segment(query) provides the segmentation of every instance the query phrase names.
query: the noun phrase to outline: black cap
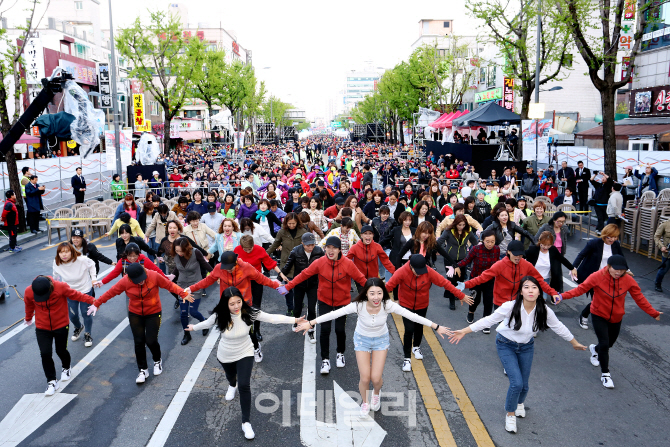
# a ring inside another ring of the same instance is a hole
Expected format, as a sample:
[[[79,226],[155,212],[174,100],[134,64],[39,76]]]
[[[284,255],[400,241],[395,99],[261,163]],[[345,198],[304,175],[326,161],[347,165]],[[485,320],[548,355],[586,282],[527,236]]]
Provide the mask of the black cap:
[[[84,237],[84,234],[82,230],[78,228],[74,229],[73,228],[71,236],[73,236]]]
[[[507,250],[508,252],[515,256],[524,255],[525,253],[524,247],[524,243],[520,241],[514,240],[509,243]]]
[[[209,202],[207,205],[207,211],[210,212],[215,212],[216,210],[216,204],[212,202]]]
[[[370,225],[364,225],[361,229],[361,234],[365,233],[366,232],[373,232],[374,234],[374,230],[372,226]]]
[[[326,246],[331,246],[341,249],[341,241],[338,237],[334,236],[330,236],[326,241]]]
[[[428,271],[426,266],[427,262],[425,257],[420,254],[415,254],[410,257],[410,266],[413,268],[417,275],[423,275]]]
[[[486,183],[486,186],[494,186],[493,182],[490,182],[490,181]]]
[[[126,268],[126,272],[130,280],[135,284],[139,284],[147,279],[147,274],[142,264],[136,263],[132,263]]]
[[[342,197],[337,197],[335,200],[335,204],[339,205],[343,205],[345,201]]]
[[[628,266],[625,258],[621,255],[613,255],[608,258],[607,265],[617,270],[628,270]]]
[[[227,251],[222,254],[220,261],[220,268],[225,270],[229,270],[234,268],[237,264],[238,255],[231,251]]]
[[[325,182],[323,180],[319,180],[317,183],[318,186],[323,186],[321,187],[325,186]]]
[[[449,187],[451,189],[458,189],[458,184],[454,182],[452,182]]]
[[[35,302],[44,302],[48,300],[50,296],[52,288],[51,282],[48,278],[43,276],[39,276],[33,280],[32,285],[33,296]]]

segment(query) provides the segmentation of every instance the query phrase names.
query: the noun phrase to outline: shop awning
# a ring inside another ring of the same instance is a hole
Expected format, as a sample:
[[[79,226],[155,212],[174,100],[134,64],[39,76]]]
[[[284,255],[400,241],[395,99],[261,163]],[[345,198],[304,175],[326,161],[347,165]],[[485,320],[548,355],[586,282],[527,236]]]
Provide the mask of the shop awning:
[[[656,135],[664,134],[670,131],[670,124],[635,124],[631,125],[615,125],[615,136],[625,138],[629,136]],[[581,137],[585,139],[603,139],[603,130],[602,126],[598,126],[576,133],[576,137]]]
[[[40,139],[41,138],[30,135],[23,134],[16,143],[17,144],[38,144],[40,143]],[[0,133],[0,141],[2,141],[3,137]]]
[[[179,134],[179,138],[190,141],[191,140],[198,140],[206,138],[205,133],[204,131],[180,131]]]

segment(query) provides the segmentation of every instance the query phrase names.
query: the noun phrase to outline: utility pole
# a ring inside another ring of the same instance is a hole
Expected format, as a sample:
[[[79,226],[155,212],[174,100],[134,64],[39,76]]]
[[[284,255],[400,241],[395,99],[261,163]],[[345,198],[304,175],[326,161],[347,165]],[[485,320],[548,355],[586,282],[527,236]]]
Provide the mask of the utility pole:
[[[112,94],[113,116],[113,121],[115,136],[114,144],[116,153],[116,170],[118,174],[122,176],[123,169],[121,159],[120,140],[119,117],[118,102],[117,79],[117,71],[115,51],[114,31],[112,16],[112,1],[109,0],[110,39],[111,53],[111,72]],[[131,103],[131,101],[127,101],[127,105]]]

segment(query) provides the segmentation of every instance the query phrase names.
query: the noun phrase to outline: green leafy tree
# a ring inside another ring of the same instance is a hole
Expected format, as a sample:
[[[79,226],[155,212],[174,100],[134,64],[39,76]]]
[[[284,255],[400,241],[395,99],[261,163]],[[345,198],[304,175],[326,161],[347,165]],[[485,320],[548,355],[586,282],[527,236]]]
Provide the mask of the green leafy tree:
[[[166,153],[170,147],[170,124],[182,107],[186,98],[193,90],[193,79],[204,62],[199,58],[203,56],[202,43],[198,38],[185,37],[179,19],[164,11],[150,11],[149,23],[143,23],[138,16],[131,26],[120,31],[116,44],[120,55],[130,61],[132,68],[129,77],[138,79],[162,107],[164,114],[164,146]]]
[[[538,12],[538,0],[467,0],[466,4],[472,16],[484,22],[483,26],[507,63],[503,67],[506,76],[517,79],[516,85],[522,102],[520,116],[525,120],[528,116],[529,105],[535,88],[534,84],[536,69],[540,72],[540,86],[550,81],[562,79],[572,40],[570,33],[564,22],[556,16],[554,8],[547,7],[541,12],[542,30],[540,41],[540,65],[536,68],[536,27]]]
[[[563,22],[573,37],[578,50],[588,67],[588,74],[595,88],[599,91],[602,105],[603,127],[604,166],[607,173],[616,180],[617,176],[616,164],[615,99],[617,90],[625,86],[630,82],[631,74],[634,70],[635,60],[641,49],[643,33],[653,31],[661,27],[658,20],[663,2],[659,1],[637,3],[635,22],[630,22],[626,25],[622,24],[625,4],[625,0],[601,0],[597,3],[585,0],[554,0],[558,18]],[[620,60],[619,53],[624,50],[619,48],[619,40],[623,33],[625,26],[631,26],[636,22],[636,29],[630,50],[626,50],[631,69],[620,80],[616,80],[617,66]]]
[[[10,129],[18,120],[21,108],[21,95],[27,91],[27,84],[21,74],[21,66],[24,52],[29,36],[39,25],[43,17],[35,18],[35,9],[40,2],[36,0],[28,1],[28,6],[24,11],[26,15],[25,25],[18,27],[20,34],[17,40],[8,37],[6,29],[0,29],[0,131],[3,136],[8,134]],[[19,232],[26,231],[26,223],[24,205],[21,199],[21,186],[14,152],[10,150],[5,154],[4,159],[6,161],[10,188],[17,194],[17,206],[19,218]],[[4,13],[12,9],[17,3],[15,2],[6,9],[3,5],[4,1],[0,0],[0,20]],[[10,117],[8,103],[13,102],[14,113]],[[50,1],[45,5],[48,10]]]
[[[222,107],[221,95],[225,87],[222,78],[219,74],[225,72],[227,65],[225,59],[225,51],[221,49],[209,49],[204,45],[199,45],[194,49],[202,53],[197,57],[203,62],[193,73],[191,91],[190,97],[203,100],[207,104],[210,118],[214,115],[214,106]],[[212,139],[214,139],[214,132],[212,129],[211,134]]]
[[[238,60],[236,60],[227,65],[226,69],[222,74],[222,79],[224,88],[221,94],[221,101],[230,111],[235,121],[237,130],[241,132],[246,131],[244,116],[244,112],[251,106],[250,99],[256,95],[257,82],[252,65],[246,65]]]
[[[425,44],[415,50],[409,57],[407,74],[410,83],[417,91],[420,102],[429,108],[437,108],[444,110],[445,89],[443,85],[448,75],[444,61],[438,50],[438,43],[434,42],[432,45]]]
[[[480,63],[479,58],[469,58],[469,45],[458,36],[452,35],[448,37],[448,49],[446,49],[441,63],[444,71],[445,101],[445,112],[452,112],[456,111],[462,102],[464,96],[470,87],[475,81]]]
[[[244,114],[247,118],[247,122],[250,123],[252,140],[255,144],[255,134],[253,125],[256,121],[261,112],[261,110],[266,94],[266,90],[264,80],[254,86],[253,93],[246,98],[243,106]]]
[[[285,117],[286,112],[293,107],[291,104],[283,102],[278,98],[274,96],[270,96],[262,105],[260,110],[260,114],[266,124],[274,121],[275,127],[289,126],[292,124],[292,120]]]

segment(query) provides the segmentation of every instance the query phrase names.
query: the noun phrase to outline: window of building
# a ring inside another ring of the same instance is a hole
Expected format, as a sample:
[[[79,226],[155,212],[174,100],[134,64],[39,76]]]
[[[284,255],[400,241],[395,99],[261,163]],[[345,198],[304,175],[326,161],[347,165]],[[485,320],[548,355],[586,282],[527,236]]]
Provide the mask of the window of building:
[[[78,10],[83,10],[83,1],[75,1],[75,9]]]
[[[666,2],[655,1],[651,2],[651,6],[645,11],[647,23],[644,29],[641,48],[643,52],[670,45],[670,4]],[[620,48],[628,49],[633,47],[634,41],[631,32],[629,35],[625,35],[620,38]],[[634,26],[634,23],[629,22],[630,26]],[[623,22],[623,26],[628,22]],[[627,42],[622,42],[623,38]]]
[[[158,102],[156,101],[150,101],[150,114],[153,115],[159,115],[159,111]]]
[[[199,114],[197,110],[188,110],[184,111],[184,117],[189,118],[197,118],[197,117]]]
[[[444,28],[448,28],[450,27],[450,23],[446,21],[445,21],[443,25]]]

